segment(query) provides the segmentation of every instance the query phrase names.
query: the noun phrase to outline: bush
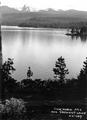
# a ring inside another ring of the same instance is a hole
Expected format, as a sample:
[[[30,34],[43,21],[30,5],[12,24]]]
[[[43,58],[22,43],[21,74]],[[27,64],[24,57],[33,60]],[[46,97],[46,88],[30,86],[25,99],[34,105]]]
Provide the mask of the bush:
[[[16,119],[20,120],[24,120],[25,112],[26,114],[26,109],[24,103],[25,102],[21,99],[12,98],[10,99],[8,101],[8,99],[3,102],[0,102],[0,117],[1,115],[3,119],[8,120],[18,120]]]

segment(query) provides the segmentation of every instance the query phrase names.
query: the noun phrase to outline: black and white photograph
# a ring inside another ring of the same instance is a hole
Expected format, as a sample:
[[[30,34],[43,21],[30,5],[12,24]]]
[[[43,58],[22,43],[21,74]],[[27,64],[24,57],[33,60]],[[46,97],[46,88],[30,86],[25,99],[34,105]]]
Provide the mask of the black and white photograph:
[[[87,120],[87,0],[0,0],[0,120]]]

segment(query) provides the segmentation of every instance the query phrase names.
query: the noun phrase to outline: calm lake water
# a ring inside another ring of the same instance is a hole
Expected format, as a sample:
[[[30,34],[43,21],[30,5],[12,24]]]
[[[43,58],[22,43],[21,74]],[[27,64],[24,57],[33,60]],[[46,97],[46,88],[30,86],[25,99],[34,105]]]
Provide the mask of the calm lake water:
[[[17,80],[22,80],[20,79],[26,78],[26,74],[27,72],[28,66],[30,66],[32,71],[33,71],[33,78],[40,78],[44,79],[53,78],[54,74],[53,74],[52,70],[58,57],[63,56],[65,59],[66,64],[68,69],[69,69],[69,75],[66,77],[71,77],[69,78],[75,77],[79,74],[81,67],[82,69],[83,63],[83,62],[87,56],[87,41],[86,39],[82,40],[81,38],[73,38],[73,40],[70,36],[66,36],[67,30],[63,29],[38,29],[34,28],[26,29],[28,28],[10,27],[4,27],[6,26],[2,27],[2,45],[3,59],[4,61],[8,59],[6,58],[14,58],[14,65],[16,69],[16,70],[13,75]]]

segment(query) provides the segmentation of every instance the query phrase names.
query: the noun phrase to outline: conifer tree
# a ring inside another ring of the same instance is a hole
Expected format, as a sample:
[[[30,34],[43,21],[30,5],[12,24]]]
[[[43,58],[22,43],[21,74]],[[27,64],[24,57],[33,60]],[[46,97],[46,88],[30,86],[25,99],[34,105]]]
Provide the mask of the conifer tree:
[[[79,89],[79,91],[83,97],[84,94],[84,98],[86,96],[87,92],[87,58],[86,56],[86,61],[82,62],[85,64],[83,64],[83,68],[82,68],[78,77]]]
[[[27,78],[30,79],[31,79],[32,75],[33,77],[33,72],[32,72],[30,67],[29,66],[27,73]]]
[[[68,69],[66,67],[65,61],[63,57],[62,56],[58,58],[55,64],[55,68],[54,66],[53,71],[55,75],[54,77],[60,80],[60,82],[62,82],[63,83],[65,79],[66,74],[69,74]]]

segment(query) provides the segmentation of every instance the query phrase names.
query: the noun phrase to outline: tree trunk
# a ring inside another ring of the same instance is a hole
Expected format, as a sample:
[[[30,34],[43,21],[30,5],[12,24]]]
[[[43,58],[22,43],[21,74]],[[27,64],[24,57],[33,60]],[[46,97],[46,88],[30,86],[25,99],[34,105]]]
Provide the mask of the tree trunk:
[[[0,28],[0,101],[2,98],[2,76],[1,72],[2,60],[2,43],[1,30],[1,25]]]

